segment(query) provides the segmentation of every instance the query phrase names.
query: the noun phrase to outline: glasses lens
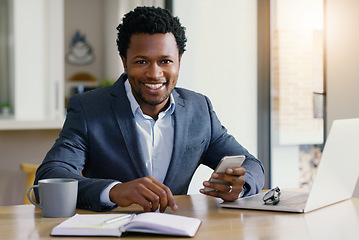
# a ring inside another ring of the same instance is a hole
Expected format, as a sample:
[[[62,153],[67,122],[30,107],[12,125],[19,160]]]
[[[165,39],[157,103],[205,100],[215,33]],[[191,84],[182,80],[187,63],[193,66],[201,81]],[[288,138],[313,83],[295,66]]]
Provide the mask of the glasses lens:
[[[267,201],[273,198],[274,197],[274,193],[273,189],[269,191],[264,195],[263,200],[266,201]]]
[[[277,204],[279,202],[280,198],[280,189],[277,187],[274,188],[266,193],[263,198],[263,200],[265,203],[266,204]]]

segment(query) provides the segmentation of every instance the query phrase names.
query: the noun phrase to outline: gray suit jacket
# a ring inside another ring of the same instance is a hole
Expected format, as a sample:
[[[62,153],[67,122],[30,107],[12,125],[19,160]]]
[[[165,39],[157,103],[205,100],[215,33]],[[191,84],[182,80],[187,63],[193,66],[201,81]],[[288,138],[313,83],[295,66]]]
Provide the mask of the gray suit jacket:
[[[63,177],[79,179],[79,186],[77,207],[97,211],[104,211],[112,209],[102,205],[100,201],[100,193],[111,183],[115,180],[125,182],[140,178],[148,175],[141,151],[134,119],[124,87],[124,81],[128,78],[124,73],[114,85],[102,88],[73,96],[68,103],[66,120],[58,138],[37,171],[35,185],[39,179]],[[228,155],[246,155],[247,158],[243,164],[247,171],[245,177],[245,195],[257,193],[264,185],[264,170],[262,164],[235,140],[233,136],[229,135],[217,117],[208,98],[200,94],[180,88],[175,88],[173,94],[176,105],[174,113],[174,146],[171,161],[164,182],[171,190],[173,194],[186,194],[192,177],[197,167],[202,163],[214,169],[222,157]]]

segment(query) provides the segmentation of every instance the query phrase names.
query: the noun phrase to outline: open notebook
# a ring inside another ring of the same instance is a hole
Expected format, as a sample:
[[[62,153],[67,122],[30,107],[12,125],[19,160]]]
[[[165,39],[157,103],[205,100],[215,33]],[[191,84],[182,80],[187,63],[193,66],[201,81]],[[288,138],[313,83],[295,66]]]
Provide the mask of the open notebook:
[[[155,234],[169,235],[187,237],[194,237],[201,223],[200,219],[176,215],[156,212],[145,212],[147,213],[135,214],[77,214],[58,225],[54,227],[51,233],[52,236],[114,236],[119,237],[126,232],[135,232]]]
[[[332,125],[330,132],[324,147],[322,157],[310,192],[304,192],[300,189],[296,190],[282,190],[279,203],[275,205],[268,205],[263,203],[263,193],[239,199],[233,202],[227,202],[221,203],[221,207],[232,208],[264,210],[276,211],[297,212],[302,213],[307,212],[345,200],[352,197],[359,175],[359,118],[357,119],[351,119],[335,120]]]

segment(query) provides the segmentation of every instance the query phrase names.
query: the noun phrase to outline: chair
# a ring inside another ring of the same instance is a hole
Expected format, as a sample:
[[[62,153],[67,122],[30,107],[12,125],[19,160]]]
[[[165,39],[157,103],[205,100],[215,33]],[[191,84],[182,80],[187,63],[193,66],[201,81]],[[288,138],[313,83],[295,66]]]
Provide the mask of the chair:
[[[32,186],[35,179],[36,169],[37,171],[38,165],[26,163],[20,163],[20,167],[23,172],[27,173],[27,178],[25,190],[24,197],[24,204],[31,204],[27,197],[27,189],[31,186]],[[35,198],[32,196],[31,196],[33,200]],[[33,192],[31,193],[33,194]]]

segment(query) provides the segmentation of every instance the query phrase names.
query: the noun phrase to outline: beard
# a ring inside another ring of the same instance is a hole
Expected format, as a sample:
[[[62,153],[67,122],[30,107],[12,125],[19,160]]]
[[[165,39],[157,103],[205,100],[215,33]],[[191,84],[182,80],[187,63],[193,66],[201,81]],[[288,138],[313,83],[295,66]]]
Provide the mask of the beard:
[[[152,106],[154,106],[158,105],[162,103],[168,99],[171,93],[171,91],[166,93],[163,97],[157,100],[150,100],[145,98],[142,91],[141,90],[138,94],[138,97],[144,102]]]

